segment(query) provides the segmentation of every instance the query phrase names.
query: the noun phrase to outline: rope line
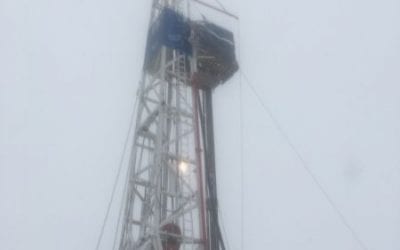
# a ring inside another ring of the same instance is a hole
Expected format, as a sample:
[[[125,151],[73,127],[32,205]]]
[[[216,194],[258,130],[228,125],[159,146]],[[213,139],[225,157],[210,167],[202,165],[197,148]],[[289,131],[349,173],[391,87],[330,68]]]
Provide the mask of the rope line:
[[[128,147],[129,140],[133,125],[134,119],[137,103],[137,98],[135,98],[134,107],[131,113],[130,121],[124,144],[119,163],[119,166],[115,178],[111,195],[107,208],[106,212],[97,242],[96,247],[95,249],[98,250],[100,246],[104,233],[105,229],[109,216],[114,198],[120,177],[125,157],[126,152]]]
[[[121,202],[120,208],[118,216],[116,230],[114,236],[113,246],[112,248],[113,250],[116,249],[118,236],[120,227],[120,224],[122,229],[122,225],[121,222],[122,216],[125,206],[124,207],[125,202],[125,198],[127,195],[128,186],[129,180],[129,174],[128,176],[129,167],[128,167],[126,176],[125,181],[125,183],[122,197]]]
[[[244,159],[244,149],[243,144],[244,132],[243,119],[244,121],[243,112],[243,93],[242,88],[243,90],[241,78],[239,87],[240,91],[240,96],[239,100],[240,104],[240,134],[240,170],[241,196],[241,226],[241,249],[244,249],[244,227],[245,229],[244,222],[244,173],[244,169],[243,165]]]
[[[240,122],[239,126],[240,132],[240,175],[241,191],[240,195],[241,205],[240,203],[241,209],[240,215],[241,227],[241,238],[240,242],[242,250],[245,249],[244,246],[244,233],[245,229],[244,222],[244,214],[245,209],[244,204],[244,194],[245,196],[244,187],[244,160],[244,149],[243,145],[244,141],[244,120],[243,93],[243,86],[242,75],[240,72],[239,77],[239,92],[240,90],[239,97],[239,106],[240,104],[239,110]],[[240,22],[239,20],[237,24],[238,34],[238,60],[240,63],[241,59],[241,37]]]
[[[216,4],[217,3],[225,12],[226,10],[224,6],[219,0],[215,0]]]
[[[226,230],[224,225],[224,221],[223,214],[219,207],[218,208],[219,213],[220,225],[221,225],[225,240],[226,244],[226,246],[227,250],[231,250],[230,244],[227,236]]]
[[[361,239],[357,233],[352,227],[344,215],[337,206],[329,194],[325,189],[314,173],[312,171],[303,157],[290,138],[277,119],[274,115],[272,111],[265,103],[256,90],[254,86],[249,79],[245,73],[241,69],[241,73],[244,77],[248,86],[256,97],[256,98],[272,121],[276,128],[299,160],[303,168],[308,174],[311,178],[316,186],[320,191],[326,199],[337,215],[343,224],[351,233],[353,238],[363,250],[369,250],[365,244]]]

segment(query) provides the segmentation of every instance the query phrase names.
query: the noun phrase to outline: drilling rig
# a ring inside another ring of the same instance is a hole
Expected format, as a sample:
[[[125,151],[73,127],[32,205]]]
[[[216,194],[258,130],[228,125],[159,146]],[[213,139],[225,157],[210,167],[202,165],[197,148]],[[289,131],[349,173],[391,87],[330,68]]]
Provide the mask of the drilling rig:
[[[234,16],[220,8],[198,0],[153,0],[142,76],[139,86],[135,128],[128,173],[128,181],[119,246],[120,250],[224,250],[225,246],[219,224],[214,142],[212,92],[218,86],[229,80],[238,69],[235,53],[234,36],[232,32],[205,19],[195,21],[191,19],[191,4],[198,4],[227,15]]]

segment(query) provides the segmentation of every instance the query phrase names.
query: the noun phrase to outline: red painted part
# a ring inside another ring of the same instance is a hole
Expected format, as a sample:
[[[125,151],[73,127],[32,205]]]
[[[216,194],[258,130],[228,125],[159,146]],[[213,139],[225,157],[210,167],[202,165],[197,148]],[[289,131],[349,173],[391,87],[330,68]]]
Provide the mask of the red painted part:
[[[198,83],[193,76],[192,81],[192,89],[193,113],[194,115],[193,120],[195,128],[195,135],[196,159],[198,168],[197,175],[198,188],[200,196],[200,209],[201,231],[201,239],[204,246],[204,250],[208,250],[207,236],[206,225],[205,204],[205,200],[203,182],[203,171],[202,167],[201,146],[200,136],[199,121],[199,105],[198,101],[199,95],[199,90]]]
[[[181,243],[180,237],[181,235],[181,231],[178,225],[177,225],[173,223],[169,223],[161,227],[161,231],[167,235],[162,235],[162,244],[163,250],[179,250]]]

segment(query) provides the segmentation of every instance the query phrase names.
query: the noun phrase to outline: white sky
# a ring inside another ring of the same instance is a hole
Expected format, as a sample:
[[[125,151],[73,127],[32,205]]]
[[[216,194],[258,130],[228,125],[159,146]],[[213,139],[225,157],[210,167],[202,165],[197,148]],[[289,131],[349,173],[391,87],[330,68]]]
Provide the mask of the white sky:
[[[35,0],[0,0],[0,250],[83,250],[94,249],[108,201],[123,145],[143,60],[150,1],[124,0]],[[326,191],[369,250],[400,250],[400,28],[400,0],[344,0],[328,1],[306,0],[255,1],[221,0],[228,8],[240,16],[241,67],[271,110]],[[361,248],[302,166],[299,160],[243,80],[244,221],[244,249],[305,250],[357,250]],[[240,250],[241,238],[240,219],[241,209],[240,190],[239,76],[215,91],[215,121],[220,204],[230,250]],[[118,204],[116,200],[101,249],[111,249]],[[230,23],[236,32],[239,24]]]

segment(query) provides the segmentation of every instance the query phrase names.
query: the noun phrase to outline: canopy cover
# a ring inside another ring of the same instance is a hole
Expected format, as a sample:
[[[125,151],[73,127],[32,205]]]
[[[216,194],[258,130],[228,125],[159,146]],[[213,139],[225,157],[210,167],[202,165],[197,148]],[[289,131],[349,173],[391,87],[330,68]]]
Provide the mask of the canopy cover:
[[[165,46],[180,51],[188,56],[192,55],[193,49],[197,50],[197,65],[198,71],[195,76],[197,81],[201,87],[214,87],[223,82],[227,81],[238,69],[238,65],[235,57],[234,34],[228,30],[207,21],[190,21],[172,9],[164,8],[155,22],[151,26],[148,37],[148,43],[146,53],[145,68],[150,71],[157,71],[159,66],[158,61],[161,46]]]

